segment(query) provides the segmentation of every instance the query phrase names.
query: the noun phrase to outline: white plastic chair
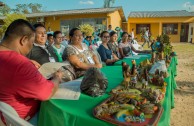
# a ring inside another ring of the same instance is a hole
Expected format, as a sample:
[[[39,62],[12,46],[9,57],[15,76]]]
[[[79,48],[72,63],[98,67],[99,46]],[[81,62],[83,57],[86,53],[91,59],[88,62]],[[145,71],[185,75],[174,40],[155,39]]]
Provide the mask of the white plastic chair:
[[[19,116],[15,110],[8,104],[4,102],[1,102],[0,100],[0,112],[2,112],[2,114],[5,120],[6,124],[6,126],[29,126],[33,126],[33,125],[21,118]],[[0,121],[0,126],[5,126],[1,121],[1,118]]]

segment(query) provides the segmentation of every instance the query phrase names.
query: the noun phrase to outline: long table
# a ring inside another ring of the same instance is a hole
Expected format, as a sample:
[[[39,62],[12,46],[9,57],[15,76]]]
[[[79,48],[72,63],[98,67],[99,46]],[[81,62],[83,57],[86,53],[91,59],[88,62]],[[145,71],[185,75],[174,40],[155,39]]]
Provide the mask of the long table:
[[[119,84],[120,84],[123,79],[122,72],[122,68],[119,64],[120,60],[115,66],[107,66],[102,68],[101,71],[105,74],[108,79],[108,88],[103,96],[97,97],[91,97],[82,93],[81,92],[80,99],[74,101],[70,100],[59,100],[53,99],[46,101],[42,102],[39,114],[38,126],[113,126],[113,124],[103,121],[98,119],[93,116],[93,109],[99,104],[109,97],[109,92]],[[173,57],[171,61],[170,65],[168,68],[168,72],[169,76],[164,80],[168,83],[167,88],[164,101],[163,101],[162,105],[164,109],[163,113],[159,121],[158,126],[166,126],[170,125],[170,112],[172,107],[173,109],[174,105],[174,89],[176,88],[176,84],[175,77],[177,73],[176,71],[177,59],[176,57]],[[143,60],[145,58],[140,58],[139,62]],[[130,61],[126,63],[130,64]]]
[[[125,58],[116,62],[114,65],[115,66],[121,65],[123,63],[121,62],[126,62],[127,64],[132,65],[131,61],[134,60],[136,61],[136,64],[138,64],[142,61],[146,59],[150,59],[151,58],[151,54],[141,54],[143,55],[139,55],[129,56],[129,58]]]

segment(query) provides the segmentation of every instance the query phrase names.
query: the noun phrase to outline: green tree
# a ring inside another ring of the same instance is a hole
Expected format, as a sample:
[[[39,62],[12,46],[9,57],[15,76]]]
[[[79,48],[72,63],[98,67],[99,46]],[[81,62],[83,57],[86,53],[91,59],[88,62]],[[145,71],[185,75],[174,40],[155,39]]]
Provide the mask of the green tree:
[[[23,19],[27,20],[25,15],[24,14],[20,14],[14,13],[12,14],[7,14],[5,19],[2,21],[4,21],[4,25],[0,28],[0,35],[1,37],[5,34],[4,33],[9,25],[15,20],[18,19]]]
[[[170,37],[166,34],[161,34],[163,35],[157,36],[157,41],[162,43],[163,44],[163,48],[164,54],[165,56],[169,56],[172,51],[172,47],[173,48],[170,41]]]
[[[29,4],[28,5],[29,9],[30,7],[31,13],[37,13],[42,11],[42,5],[37,3],[33,3],[35,4],[31,3]]]
[[[13,12],[16,13],[28,14],[31,13],[37,13],[42,11],[42,5],[37,3],[32,3],[28,4],[17,4],[15,9],[12,9]]]
[[[106,8],[112,7],[115,1],[116,0],[104,0],[104,3],[103,7]]]
[[[28,4],[17,4],[16,7],[16,9],[12,9],[13,12],[16,13],[29,14],[30,13],[28,9]]]
[[[10,13],[11,12],[11,8],[7,5],[6,4],[2,6],[0,6],[0,16],[5,16],[5,15]]]

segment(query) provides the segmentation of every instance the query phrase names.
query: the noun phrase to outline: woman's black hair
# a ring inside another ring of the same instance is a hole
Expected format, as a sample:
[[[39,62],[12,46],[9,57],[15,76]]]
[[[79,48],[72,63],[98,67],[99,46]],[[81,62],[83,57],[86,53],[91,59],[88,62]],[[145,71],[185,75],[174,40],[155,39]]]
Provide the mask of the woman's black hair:
[[[127,34],[128,36],[128,33],[127,32],[123,32],[121,36],[122,38],[123,36],[123,35]]]
[[[71,29],[69,33],[69,39],[70,37],[69,42],[70,44],[71,42],[71,37],[73,37],[74,33],[76,30],[81,30],[78,28],[75,28]]]
[[[114,31],[112,31],[108,34],[110,34],[110,37],[114,35],[114,34],[118,34]]]
[[[69,35],[71,38],[73,36],[75,31],[77,30],[81,30],[78,28],[74,28],[70,30]]]
[[[100,35],[100,37],[104,37],[102,36],[106,33],[110,34],[109,33],[108,31],[102,31]]]

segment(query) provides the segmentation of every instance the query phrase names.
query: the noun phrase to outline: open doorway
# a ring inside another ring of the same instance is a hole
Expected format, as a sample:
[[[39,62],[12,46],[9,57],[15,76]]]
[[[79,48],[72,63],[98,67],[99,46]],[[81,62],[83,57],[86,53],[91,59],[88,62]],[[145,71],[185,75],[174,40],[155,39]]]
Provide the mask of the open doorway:
[[[188,42],[188,36],[189,28],[189,24],[187,23],[182,23],[181,26],[180,38],[180,42]]]

